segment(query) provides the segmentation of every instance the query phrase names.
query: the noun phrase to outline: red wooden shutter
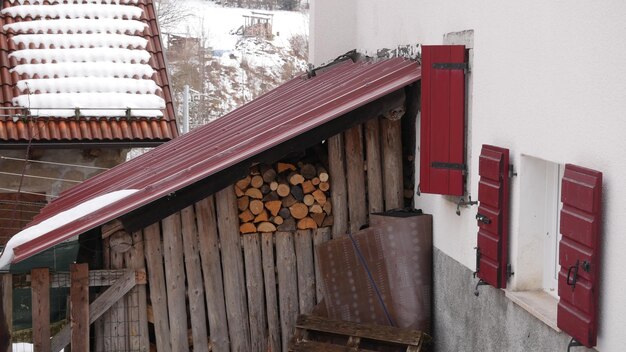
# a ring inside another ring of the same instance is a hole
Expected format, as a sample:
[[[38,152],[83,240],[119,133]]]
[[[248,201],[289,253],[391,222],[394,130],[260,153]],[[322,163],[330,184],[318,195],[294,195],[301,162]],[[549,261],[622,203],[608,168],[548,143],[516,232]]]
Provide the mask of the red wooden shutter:
[[[422,46],[421,111],[420,179],[420,192],[429,193],[462,196],[465,166],[464,150],[465,142],[465,76],[466,60],[465,47],[461,45],[453,46]]]
[[[602,172],[566,164],[562,182],[561,199],[563,206],[560,219],[560,230],[562,237],[559,247],[559,263],[561,267],[558,282],[558,291],[560,299],[558,306],[557,321],[558,327],[578,341],[588,347],[596,346],[597,336],[597,305],[599,272],[601,207],[602,179]]]
[[[477,274],[480,279],[497,288],[505,288],[507,280],[508,247],[509,197],[509,150],[502,148],[483,144],[479,161],[479,174],[480,178],[478,194],[479,206],[476,218],[478,223],[477,254]]]

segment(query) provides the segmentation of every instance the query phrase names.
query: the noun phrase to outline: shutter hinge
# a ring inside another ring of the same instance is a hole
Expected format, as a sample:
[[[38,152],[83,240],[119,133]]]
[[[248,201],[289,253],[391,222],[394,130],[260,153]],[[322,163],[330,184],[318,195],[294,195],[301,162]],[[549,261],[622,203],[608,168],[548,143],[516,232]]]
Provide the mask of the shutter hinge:
[[[509,262],[509,264],[507,264],[506,270],[506,274],[507,278],[512,278],[510,277],[514,276],[514,273],[512,269],[512,266]]]
[[[476,259],[475,272],[473,272],[473,278],[477,278],[476,277],[479,272],[480,266],[480,256],[481,256],[479,247],[474,247],[474,248],[476,251]]]
[[[432,66],[433,69],[450,70],[464,70],[462,71],[467,72],[469,71],[469,67],[467,63],[433,63]]]

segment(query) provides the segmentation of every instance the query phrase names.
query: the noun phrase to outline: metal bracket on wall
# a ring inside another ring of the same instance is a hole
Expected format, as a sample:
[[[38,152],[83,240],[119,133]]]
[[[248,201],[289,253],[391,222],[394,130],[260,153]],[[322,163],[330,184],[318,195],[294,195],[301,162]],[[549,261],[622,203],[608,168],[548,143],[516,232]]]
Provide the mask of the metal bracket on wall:
[[[515,172],[514,166],[515,165],[511,164],[509,166],[509,178],[515,177],[518,176],[517,172]]]
[[[567,347],[567,351],[570,352],[571,348],[574,347],[580,347],[584,346],[583,344],[573,338],[572,338],[569,343]]]
[[[478,290],[479,286],[488,285],[489,285],[488,283],[481,279],[477,282],[477,283],[475,287],[474,294],[477,298],[479,296],[479,292]]]
[[[477,205],[478,203],[478,201],[472,201],[471,199],[471,195],[469,195],[468,198],[470,200],[466,201],[463,197],[460,197],[458,203],[457,201],[456,213],[459,217],[461,215],[461,211],[460,207],[463,206],[470,206]]]

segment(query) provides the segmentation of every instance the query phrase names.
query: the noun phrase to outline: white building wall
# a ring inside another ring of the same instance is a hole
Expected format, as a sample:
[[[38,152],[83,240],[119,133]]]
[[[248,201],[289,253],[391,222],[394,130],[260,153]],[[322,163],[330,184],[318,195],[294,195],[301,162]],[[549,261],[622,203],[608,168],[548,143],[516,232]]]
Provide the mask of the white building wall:
[[[622,154],[626,149],[626,2],[614,0],[600,3],[585,1],[517,1],[399,0],[357,0],[347,9],[336,0],[313,0],[311,10],[311,61],[317,65],[353,48],[372,53],[381,48],[391,48],[405,44],[442,44],[446,33],[474,29],[470,122],[471,130],[468,138],[469,192],[476,199],[478,157],[482,143],[510,148],[512,161],[519,174],[511,183],[511,261],[515,270],[523,271],[524,261],[541,260],[541,254],[524,252],[518,245],[520,223],[531,220],[520,211],[520,198],[529,194],[519,187],[525,170],[519,168],[521,156],[528,155],[558,163],[572,163],[602,171],[604,175],[604,211],[598,349],[604,351],[623,350],[623,335],[626,324],[626,277],[623,271],[623,259],[626,252],[626,218],[624,214],[626,194],[626,163]],[[455,214],[457,200],[441,196],[422,194],[417,200],[417,206],[434,215],[434,243],[437,248],[469,268],[475,269],[476,207],[464,208],[460,217]],[[513,289],[523,286],[514,275],[510,284]]]

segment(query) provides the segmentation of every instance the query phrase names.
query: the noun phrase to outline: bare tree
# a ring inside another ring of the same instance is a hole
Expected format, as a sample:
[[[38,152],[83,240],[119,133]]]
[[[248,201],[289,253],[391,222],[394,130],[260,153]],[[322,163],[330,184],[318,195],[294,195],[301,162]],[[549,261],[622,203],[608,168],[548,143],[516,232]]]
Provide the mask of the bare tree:
[[[182,21],[193,15],[185,0],[155,0],[155,6],[157,14],[157,20],[162,31],[171,31]]]

